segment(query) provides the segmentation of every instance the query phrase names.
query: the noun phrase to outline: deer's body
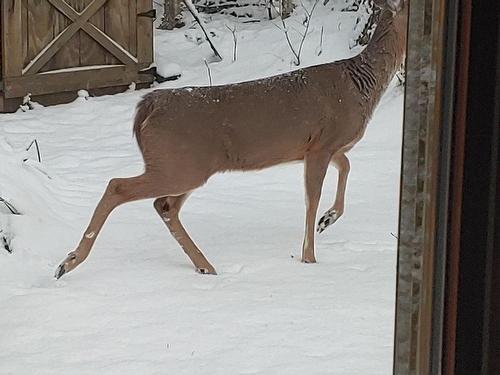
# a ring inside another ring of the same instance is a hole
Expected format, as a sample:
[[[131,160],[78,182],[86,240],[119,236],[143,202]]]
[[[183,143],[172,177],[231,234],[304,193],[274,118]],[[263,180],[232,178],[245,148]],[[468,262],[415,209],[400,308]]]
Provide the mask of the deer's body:
[[[350,59],[306,68],[266,79],[222,86],[158,90],[146,95],[138,105],[133,129],[145,162],[145,174],[132,178],[111,180],[76,251],[69,254],[56,273],[57,278],[74,268],[86,258],[107,216],[117,206],[128,201],[157,197],[154,206],[174,236],[201,273],[216,273],[214,269],[188,235],[178,218],[180,208],[191,191],[202,185],[215,173],[236,170],[244,171],[260,169],[283,163],[303,160],[305,165],[306,209],[306,230],[303,247],[303,262],[314,263],[314,224],[323,181],[328,166],[331,161],[340,172],[336,198],[331,209],[327,211],[318,224],[318,231],[322,231],[342,215],[344,208],[344,196],[349,166],[345,153],[361,139],[371,115],[397,69],[403,61],[406,43],[406,14],[405,5],[396,13],[384,9],[371,41],[362,53]]]
[[[342,143],[335,135],[339,130],[345,132],[348,138],[354,138],[357,132],[354,126],[348,129],[334,126],[340,121],[339,115],[343,104],[349,104],[349,97],[342,100],[328,84],[318,85],[319,80],[324,79],[327,66],[320,66],[275,77],[233,85],[156,91],[146,96],[140,105],[152,106],[152,110],[145,121],[137,121],[136,134],[148,169],[148,156],[152,156],[152,164],[159,165],[158,157],[169,163],[173,154],[180,153],[183,161],[187,163],[191,157],[200,158],[195,163],[209,174],[227,170],[249,170],[260,169],[283,163],[303,159],[306,153],[317,148],[338,148]],[[169,149],[162,140],[171,138],[178,143]],[[354,112],[349,116],[357,119],[361,115]],[[164,134],[160,142],[157,134]],[[181,113],[173,108],[184,108]]]

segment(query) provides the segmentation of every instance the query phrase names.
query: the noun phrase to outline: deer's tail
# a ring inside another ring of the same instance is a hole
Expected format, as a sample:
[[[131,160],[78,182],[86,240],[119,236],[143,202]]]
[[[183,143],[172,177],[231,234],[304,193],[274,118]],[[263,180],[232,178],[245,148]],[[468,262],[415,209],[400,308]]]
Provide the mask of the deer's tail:
[[[135,136],[139,146],[141,146],[141,135],[142,125],[153,111],[154,107],[154,99],[152,95],[149,94],[144,96],[138,104],[136,108],[136,112],[133,127],[133,133]]]

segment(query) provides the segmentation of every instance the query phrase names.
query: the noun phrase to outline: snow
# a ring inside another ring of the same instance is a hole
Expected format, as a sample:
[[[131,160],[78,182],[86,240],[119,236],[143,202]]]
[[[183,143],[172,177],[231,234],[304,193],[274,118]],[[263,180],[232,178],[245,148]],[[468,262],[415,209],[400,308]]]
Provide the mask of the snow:
[[[182,75],[182,69],[178,64],[172,63],[166,63],[168,64],[163,64],[157,67],[157,72],[160,76],[165,77],[173,77],[178,75]]]
[[[0,116],[0,194],[24,215],[14,216],[0,208],[0,226],[11,240],[12,255],[0,249],[0,374],[55,374],[63,371],[70,374],[288,374],[385,375],[392,371],[392,358],[396,256],[397,208],[398,204],[403,101],[401,88],[392,85],[382,100],[362,140],[348,155],[351,161],[344,217],[317,237],[316,252],[319,264],[307,265],[300,262],[304,215],[302,164],[283,165],[258,172],[218,174],[189,198],[181,215],[185,226],[218,271],[218,276],[198,275],[148,201],[134,202],[118,208],[108,219],[89,259],[76,270],[57,281],[52,276],[57,265],[77,243],[110,177],[136,175],[142,171],[142,159],[130,132],[135,105],[146,90],[101,97],[81,97],[72,103]],[[294,69],[291,54],[282,32],[268,22],[248,25],[230,18],[201,15],[225,60],[210,65],[214,85],[258,78]],[[331,11],[331,4],[317,7],[303,51],[303,64],[310,65],[352,56],[360,49],[349,50],[357,14]],[[188,26],[180,30],[156,32],[157,65],[167,71],[182,71],[182,79],[161,84],[161,88],[209,84],[204,60],[212,54],[207,42],[198,44],[186,37]],[[332,206],[337,174],[331,167],[325,181],[319,215]],[[233,38],[225,24],[237,26],[238,60],[232,63]],[[24,148],[37,138],[43,160],[39,164],[32,148],[27,154]],[[287,22],[299,30],[303,14],[299,10]],[[323,54],[315,55],[324,25]],[[301,36],[291,34],[297,43]]]

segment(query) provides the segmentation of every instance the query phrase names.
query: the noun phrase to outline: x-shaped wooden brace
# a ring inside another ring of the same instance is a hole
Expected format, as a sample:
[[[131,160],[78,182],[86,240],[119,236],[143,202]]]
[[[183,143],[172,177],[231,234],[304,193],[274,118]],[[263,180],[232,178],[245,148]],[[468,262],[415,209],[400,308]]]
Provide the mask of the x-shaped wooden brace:
[[[82,29],[90,36],[125,65],[133,65],[137,63],[137,59],[107,35],[102,31],[88,21],[108,0],[95,0],[82,11],[80,14],[63,0],[48,0],[55,8],[73,22],[65,29],[23,70],[23,74],[35,74],[65,45],[78,30]]]

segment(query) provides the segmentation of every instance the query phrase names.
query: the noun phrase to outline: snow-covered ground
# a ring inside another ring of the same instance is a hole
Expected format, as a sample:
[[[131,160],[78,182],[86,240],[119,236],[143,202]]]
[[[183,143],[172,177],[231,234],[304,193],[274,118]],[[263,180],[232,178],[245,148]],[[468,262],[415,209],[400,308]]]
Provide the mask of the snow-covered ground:
[[[10,201],[23,215],[13,216],[0,206],[0,224],[11,239],[12,255],[0,248],[0,374],[22,375],[67,373],[72,375],[89,374],[286,374],[385,375],[391,373],[396,261],[397,214],[403,103],[401,87],[390,86],[361,141],[349,154],[352,168],[348,184],[345,215],[317,239],[317,265],[300,264],[304,214],[302,166],[295,163],[258,172],[217,175],[192,195],[181,214],[186,227],[219,272],[218,276],[198,275],[154,211],[150,200],[120,206],[110,217],[87,262],[57,282],[53,277],[54,269],[67,252],[74,249],[109,178],[135,175],[142,171],[141,157],[131,134],[131,121],[137,101],[147,90],[95,98],[81,98],[70,104],[0,115],[0,196]],[[246,24],[215,16],[207,25],[225,60],[210,65],[213,84],[247,80],[293,69],[289,50],[281,31],[269,22]],[[186,27],[181,30],[156,33],[157,64],[162,72],[182,72],[181,80],[161,84],[161,88],[209,83],[204,59],[211,55],[207,43],[197,44],[198,31]],[[345,58],[359,52],[359,48],[351,49],[357,14],[331,11],[333,2],[317,8],[303,54],[304,66]],[[331,167],[324,186],[320,213],[332,205],[337,172]],[[24,164],[25,152],[18,151],[36,138],[41,146],[42,164],[37,163],[33,148],[28,153],[30,160]],[[232,33],[224,26],[237,24],[238,60],[232,63]],[[303,14],[300,10],[288,22],[299,30]],[[323,52],[317,56],[322,25],[324,29]]]

